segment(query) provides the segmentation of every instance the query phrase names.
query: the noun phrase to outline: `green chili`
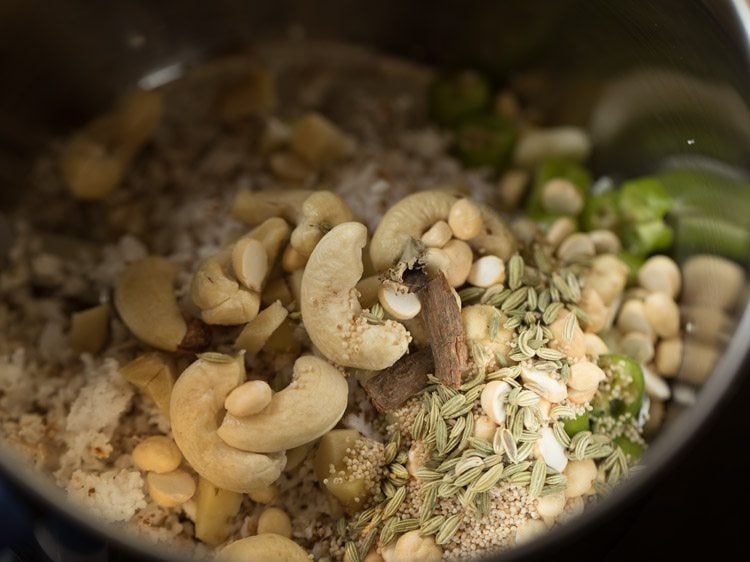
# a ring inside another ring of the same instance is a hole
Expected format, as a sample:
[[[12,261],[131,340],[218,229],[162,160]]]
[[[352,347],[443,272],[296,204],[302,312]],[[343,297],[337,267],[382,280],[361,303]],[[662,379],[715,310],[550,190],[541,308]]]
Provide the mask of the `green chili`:
[[[463,123],[466,119],[483,112],[488,108],[491,98],[491,89],[487,79],[475,71],[466,70],[457,73],[447,74],[440,77],[433,83],[429,93],[429,106],[432,117],[439,125],[447,127],[455,127]]]

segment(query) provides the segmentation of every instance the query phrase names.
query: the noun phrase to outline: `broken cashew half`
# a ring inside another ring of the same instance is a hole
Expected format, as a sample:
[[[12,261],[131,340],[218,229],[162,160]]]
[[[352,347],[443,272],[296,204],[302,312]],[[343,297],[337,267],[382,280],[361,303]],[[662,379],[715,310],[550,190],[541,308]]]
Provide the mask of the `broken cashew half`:
[[[370,370],[380,370],[390,366],[406,353],[411,338],[404,326],[392,320],[386,320],[381,324],[372,324],[363,316],[356,286],[363,273],[362,251],[367,241],[367,228],[360,223],[348,222],[335,227],[322,238],[311,255],[302,277],[301,294],[301,312],[306,331],[317,348],[329,359],[339,365]]]
[[[234,250],[247,239],[256,240],[262,244],[268,261],[262,267],[266,272],[270,270],[282,246],[288,238],[290,233],[289,227],[283,219],[275,217],[267,220],[242,237],[232,245],[205,260],[199,267],[193,278],[191,286],[191,296],[194,303],[201,311],[203,320],[209,324],[232,325],[242,324],[251,321],[257,316],[260,306],[260,293],[248,288],[238,281],[237,273],[234,265],[238,260]],[[258,284],[262,285],[265,279],[258,279]]]
[[[271,533],[267,533],[243,538],[230,543],[219,552],[218,559],[222,561],[253,562],[310,562],[310,558],[307,552],[295,542],[290,539],[280,535]]]
[[[462,197],[458,194],[454,194],[443,190],[426,190],[405,197],[387,211],[373,235],[370,250],[370,254],[376,271],[383,271],[394,265],[401,256],[407,243],[410,238],[418,239],[438,221],[447,221],[452,205]],[[514,236],[499,216],[488,205],[479,205],[483,223],[482,233],[467,241],[479,254],[492,254],[506,260],[516,251],[517,243]]]
[[[177,273],[175,265],[160,256],[149,256],[128,265],[120,276],[114,291],[114,300],[115,306],[122,320],[135,337],[147,344],[165,351],[202,351],[210,342],[211,335],[206,326],[198,321],[187,322],[181,312],[174,291],[174,281]]]
[[[224,402],[228,394],[245,380],[243,359],[217,354],[211,354],[199,358],[186,369],[177,380],[172,391],[170,406],[170,419],[174,438],[184,457],[196,472],[220,488],[240,493],[246,493],[271,484],[280,476],[286,461],[285,454],[281,452],[269,455],[246,452],[227,445],[217,434],[219,417],[224,410]]]
[[[257,414],[241,417],[235,417],[228,413],[218,430],[219,437],[230,446],[247,451],[269,453],[287,450],[309,442],[321,436],[333,428],[343,415],[346,408],[348,396],[348,385],[342,373],[322,359],[312,356],[301,356],[294,365],[292,382],[283,390],[273,395],[270,404]]]
[[[317,191],[308,197],[304,202],[301,209],[301,214],[297,222],[297,226],[292,233],[290,243],[293,248],[303,256],[308,257],[326,232],[338,225],[353,220],[353,213],[344,200],[333,192],[327,191]]]

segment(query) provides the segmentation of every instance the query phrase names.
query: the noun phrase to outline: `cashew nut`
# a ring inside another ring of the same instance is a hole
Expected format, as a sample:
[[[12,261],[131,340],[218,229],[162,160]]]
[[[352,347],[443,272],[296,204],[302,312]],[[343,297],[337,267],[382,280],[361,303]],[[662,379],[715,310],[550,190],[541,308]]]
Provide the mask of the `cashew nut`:
[[[292,129],[291,148],[306,161],[317,169],[322,169],[345,156],[353,149],[353,141],[333,123],[325,117],[313,112],[304,116],[297,121]]]
[[[461,197],[442,190],[428,190],[409,195],[398,202],[385,213],[373,236],[370,251],[371,258],[376,271],[384,271],[393,265],[400,257],[409,238],[418,239],[438,221],[447,221],[453,204]],[[516,250],[516,240],[505,224],[489,206],[479,205],[483,227],[482,232],[470,240],[470,245],[480,253],[496,255],[505,261]]]
[[[242,562],[311,562],[307,552],[290,539],[277,534],[268,533],[248,537],[234,541],[223,548],[219,554],[219,560]]]
[[[362,309],[357,297],[356,285],[363,273],[361,249],[366,245],[367,231],[364,225],[354,222],[348,222],[335,227],[320,241],[311,255],[303,274],[301,290],[301,309],[304,325],[313,343],[329,359],[339,365],[370,370],[379,370],[390,366],[407,352],[410,339],[409,334],[401,324],[388,320],[380,324],[370,324],[361,313]]]
[[[191,286],[191,296],[194,304],[201,309],[203,320],[210,324],[234,325],[249,322],[257,316],[260,305],[260,296],[258,292],[247,288],[238,282],[233,263],[234,250],[244,244],[247,239],[259,241],[267,256],[266,271],[270,270],[277,257],[281,247],[289,237],[289,227],[283,219],[275,217],[267,220],[242,237],[231,246],[210,257],[200,265],[193,278]]]
[[[149,256],[128,265],[120,277],[114,291],[114,302],[120,317],[135,337],[147,344],[166,351],[175,351],[179,349],[193,351],[205,349],[210,340],[210,332],[204,331],[204,326],[186,322],[179,308],[173,287],[176,274],[176,267],[164,258],[157,256]]]
[[[244,349],[249,355],[254,356],[262,349],[269,338],[282,323],[286,318],[288,314],[288,310],[282,305],[280,301],[276,301],[258,314],[255,318],[248,323],[236,339],[234,345],[235,349]]]
[[[226,444],[241,450],[265,453],[284,451],[316,439],[334,427],[345,411],[348,397],[348,385],[344,377],[337,369],[321,359],[313,356],[302,356],[295,362],[292,382],[284,389],[273,396],[269,405],[257,414],[240,418],[227,414],[218,430],[218,435]]]
[[[353,220],[353,213],[344,200],[333,192],[327,191],[317,191],[310,195],[302,204],[300,216],[297,221],[297,226],[292,233],[290,242],[292,247],[302,255],[306,257],[310,255],[317,244],[326,232],[337,225]]]
[[[292,524],[289,515],[282,509],[274,507],[268,507],[260,515],[258,522],[258,534],[272,533],[286,537],[291,539],[292,531]]]
[[[227,411],[232,415],[238,417],[242,417],[256,414],[263,410],[271,401],[273,394],[271,387],[264,381],[256,380],[246,382],[232,390],[227,397],[224,404]]]
[[[249,226],[255,226],[273,217],[280,217],[291,223],[296,223],[304,201],[315,192],[307,189],[289,190],[282,190],[276,189],[257,191],[252,191],[248,189],[240,189],[236,194],[233,202],[231,212],[232,216]]]
[[[222,362],[199,358],[186,369],[178,379],[172,392],[170,407],[173,436],[184,457],[199,474],[220,488],[241,493],[246,493],[256,488],[269,485],[279,477],[285,465],[284,452],[268,455],[245,452],[227,445],[217,434],[219,416],[223,410],[223,404],[229,393],[243,382],[244,374],[242,359]]]
[[[109,314],[110,310],[108,304],[103,304],[72,314],[71,319],[70,340],[71,346],[76,352],[81,353],[86,352],[95,354],[102,350],[106,342],[108,335]]]
[[[156,352],[150,352],[139,356],[120,368],[120,374],[129,382],[133,384],[153,400],[168,419],[171,394],[177,373],[174,361],[164,354]]]

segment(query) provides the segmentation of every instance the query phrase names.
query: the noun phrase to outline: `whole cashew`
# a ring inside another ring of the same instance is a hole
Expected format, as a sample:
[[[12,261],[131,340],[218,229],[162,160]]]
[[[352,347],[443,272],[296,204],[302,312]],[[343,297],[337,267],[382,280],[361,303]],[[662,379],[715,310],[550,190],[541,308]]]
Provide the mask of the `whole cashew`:
[[[438,221],[447,221],[452,204],[460,199],[460,195],[441,190],[427,190],[410,195],[402,199],[387,211],[373,235],[370,250],[372,261],[377,271],[383,271],[394,265],[401,255],[409,238],[420,239],[424,233]],[[506,225],[488,205],[479,205],[484,226],[482,233],[467,242],[480,253],[494,254],[504,260],[510,257],[517,247],[515,238]]]
[[[217,433],[219,416],[224,410],[224,402],[228,394],[244,381],[244,369],[241,358],[236,360],[225,355],[227,361],[218,361],[214,358],[199,358],[180,375],[173,388],[170,403],[170,419],[174,438],[184,457],[196,472],[220,488],[240,493],[247,493],[257,488],[269,485],[279,477],[287,459],[283,452],[270,455],[251,453],[233,448],[220,439]]]
[[[228,413],[218,430],[219,437],[230,446],[247,451],[269,453],[288,450],[316,439],[333,428],[343,415],[346,408],[348,396],[348,385],[343,375],[326,361],[313,356],[302,356],[295,361],[292,382],[283,390],[274,395],[269,405],[257,414],[237,418]]]
[[[232,212],[235,217],[249,225],[253,226],[266,219],[279,216],[291,223],[297,225],[292,234],[290,244],[300,255],[306,258],[311,254],[313,249],[325,233],[333,227],[344,222],[351,221],[353,217],[352,211],[341,197],[330,191],[296,190],[281,190],[274,189],[253,192],[246,190],[240,190],[235,197]]]
[[[128,265],[120,276],[114,291],[114,304],[121,318],[130,331],[141,341],[156,348],[167,351],[195,351],[204,349],[210,341],[210,333],[205,325],[197,321],[187,323],[181,312],[174,291],[174,282],[176,275],[176,267],[166,259],[158,256],[149,256]]]
[[[370,370],[379,370],[390,366],[407,352],[410,336],[406,329],[399,323],[387,320],[381,324],[371,324],[361,314],[362,310],[355,287],[363,273],[362,250],[367,240],[367,228],[360,223],[348,222],[335,227],[325,235],[315,248],[303,273],[300,300],[302,317],[307,332],[315,346],[329,359],[339,365]]]
[[[257,316],[260,306],[260,296],[258,292],[250,290],[238,282],[232,262],[233,244],[205,260],[199,267],[193,278],[191,286],[191,296],[194,304],[201,309],[203,320],[210,324],[235,325],[249,322]],[[268,270],[272,266],[282,246],[289,237],[290,231],[286,222],[282,218],[275,217],[267,220],[245,235],[240,240],[248,238],[258,240],[264,246],[268,259]]]
[[[314,248],[326,232],[337,225],[353,220],[353,212],[341,197],[329,191],[317,191],[308,197],[303,204],[297,226],[292,233],[290,243],[293,248],[302,255],[307,257],[311,254]]]
[[[219,553],[219,560],[242,562],[311,562],[308,553],[292,540],[280,535],[269,533],[238,539],[224,547]]]

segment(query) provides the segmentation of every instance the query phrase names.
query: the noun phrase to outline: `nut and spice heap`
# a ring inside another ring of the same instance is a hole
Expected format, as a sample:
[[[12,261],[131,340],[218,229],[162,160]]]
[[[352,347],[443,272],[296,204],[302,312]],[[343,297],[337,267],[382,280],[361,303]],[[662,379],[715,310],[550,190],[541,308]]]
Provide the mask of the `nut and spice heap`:
[[[109,521],[129,521],[133,530],[197,553],[235,560],[414,562],[471,559],[527,541],[576,515],[630,473],[663,421],[695,398],[694,389],[710,374],[744,284],[745,272],[730,259],[746,254],[742,239],[713,235],[717,255],[706,255],[689,209],[700,206],[698,190],[675,190],[676,174],[630,180],[620,189],[595,189],[583,163],[592,149],[585,131],[571,127],[541,127],[538,114],[507,89],[494,96],[488,80],[475,72],[436,76],[423,68],[352,49],[307,44],[261,48],[267,68],[243,56],[196,68],[171,85],[127,95],[112,113],[94,121],[51,150],[39,163],[35,186],[51,203],[40,210],[32,200],[18,207],[16,244],[1,275],[0,436],[68,491],[69,498]],[[679,264],[665,254],[677,247],[696,254]]]

